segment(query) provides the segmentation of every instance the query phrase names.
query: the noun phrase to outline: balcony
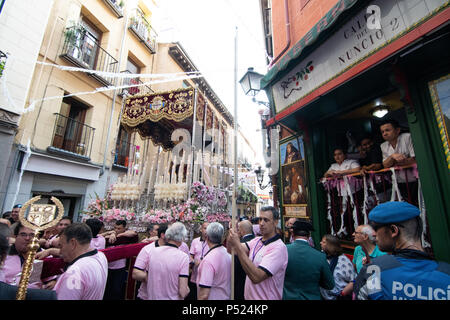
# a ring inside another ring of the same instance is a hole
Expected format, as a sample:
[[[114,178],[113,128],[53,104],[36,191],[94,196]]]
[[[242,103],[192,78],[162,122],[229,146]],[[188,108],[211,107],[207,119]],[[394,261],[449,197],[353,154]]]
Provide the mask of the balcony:
[[[149,50],[152,54],[156,53],[156,40],[157,34],[146,19],[140,12],[136,10],[132,15],[129,21],[129,28],[135,35]]]
[[[124,0],[103,0],[107,5],[119,19],[123,17],[123,12]]]
[[[107,51],[100,47],[97,40],[87,33],[87,32],[81,25],[66,28],[64,44],[60,56],[70,62],[79,67],[93,70],[116,73],[118,69],[118,61],[110,55]],[[91,76],[106,86],[112,85],[114,82],[114,78],[105,77],[94,74],[91,74]]]
[[[2,77],[3,71],[4,70],[7,58],[7,54],[1,51],[0,52],[0,78]]]
[[[137,85],[133,87],[127,88],[122,89],[120,93],[119,94],[122,98],[126,89],[128,93],[130,95],[142,95],[154,93],[154,92],[149,86],[145,85],[139,85],[144,83],[138,78],[123,78],[122,81],[122,86],[135,85]],[[131,71],[127,70],[123,71],[120,72],[122,73],[126,73],[131,74]]]
[[[358,173],[330,178],[323,178],[320,182],[323,186],[326,193],[326,207],[328,223],[328,228],[327,232],[337,236],[342,240],[353,241],[352,235],[358,225],[367,224],[369,212],[378,204],[389,201],[405,201],[419,207],[423,215],[423,219],[426,220],[425,207],[421,200],[422,195],[416,163],[411,165],[388,168],[377,171],[369,171],[364,175]],[[426,248],[430,247],[431,240],[427,223],[424,223],[424,236],[422,245]],[[287,190],[285,190],[284,199],[288,197]]]
[[[49,152],[56,153],[75,158],[88,161],[90,160],[95,129],[83,123],[57,113],[53,113],[56,115],[56,119],[54,127],[52,145],[47,149]]]
[[[130,142],[126,140],[118,140],[116,146],[116,152],[114,158],[114,165],[117,167],[122,168],[124,169],[128,167],[129,163],[129,155],[130,149],[134,150],[134,145]]]

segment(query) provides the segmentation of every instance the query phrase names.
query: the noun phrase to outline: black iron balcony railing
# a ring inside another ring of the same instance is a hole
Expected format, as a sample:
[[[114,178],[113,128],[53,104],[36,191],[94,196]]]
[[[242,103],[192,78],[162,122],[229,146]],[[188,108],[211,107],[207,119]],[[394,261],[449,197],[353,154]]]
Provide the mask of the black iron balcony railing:
[[[65,34],[65,38],[63,48],[60,56],[80,67],[100,71],[116,73],[118,69],[118,61],[99,45],[97,40],[93,37],[80,25],[76,25],[66,29]],[[114,78],[92,74],[92,76],[102,83],[106,85],[114,84]]]
[[[130,142],[126,140],[118,140],[116,146],[116,151],[114,159],[114,164],[120,166],[124,167],[128,167],[129,163],[129,155],[130,149],[134,150],[134,145]]]
[[[7,58],[7,54],[1,51],[0,52],[0,77],[2,77],[4,68],[5,68],[5,66]]]
[[[103,0],[111,9],[116,15],[119,18],[123,17],[123,12],[124,0]]]
[[[123,96],[125,90],[127,91],[129,95],[137,95],[137,94],[141,95],[154,93],[154,92],[149,86],[145,85],[138,85],[144,83],[138,78],[123,78],[122,80],[122,84],[123,86],[127,85],[134,86],[132,87],[122,89],[118,95]],[[131,74],[131,71],[127,70],[123,71],[120,72],[122,73],[126,73]]]
[[[92,147],[95,129],[83,123],[57,113],[53,113],[56,115],[56,119],[53,134],[52,147],[59,151],[63,150],[86,158],[90,158]]]
[[[150,24],[142,14],[136,9],[130,18],[129,23],[129,28],[146,46],[152,53],[156,53],[156,42],[157,34]]]

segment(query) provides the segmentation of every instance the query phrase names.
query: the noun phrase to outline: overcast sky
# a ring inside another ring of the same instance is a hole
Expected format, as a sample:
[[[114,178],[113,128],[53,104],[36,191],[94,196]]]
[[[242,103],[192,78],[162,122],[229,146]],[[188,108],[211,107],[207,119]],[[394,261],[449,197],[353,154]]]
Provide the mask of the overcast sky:
[[[160,42],[174,42],[179,41],[197,67],[204,75],[207,81],[228,109],[234,116],[234,56],[235,30],[238,26],[238,81],[243,76],[249,67],[254,67],[256,71],[262,74],[266,74],[265,52],[259,0],[162,0],[157,2],[159,10],[153,17]],[[257,131],[260,127],[260,120],[258,112],[262,107],[252,102],[250,97],[245,96],[240,85],[237,89],[238,95],[238,123],[256,151],[257,161],[262,162],[261,132]],[[266,100],[265,94],[261,93],[256,97],[261,100]]]

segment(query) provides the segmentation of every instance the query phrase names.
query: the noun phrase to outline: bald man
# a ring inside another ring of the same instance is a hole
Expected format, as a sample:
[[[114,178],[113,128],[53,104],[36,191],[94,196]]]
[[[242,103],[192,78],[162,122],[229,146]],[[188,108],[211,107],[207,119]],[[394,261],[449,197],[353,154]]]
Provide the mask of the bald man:
[[[235,255],[234,264],[235,271],[234,288],[234,296],[235,300],[244,300],[244,289],[246,274],[241,265],[239,259]],[[238,234],[240,238],[240,243],[245,243],[253,239],[255,236],[253,232],[253,227],[252,223],[248,220],[244,220],[238,223]]]

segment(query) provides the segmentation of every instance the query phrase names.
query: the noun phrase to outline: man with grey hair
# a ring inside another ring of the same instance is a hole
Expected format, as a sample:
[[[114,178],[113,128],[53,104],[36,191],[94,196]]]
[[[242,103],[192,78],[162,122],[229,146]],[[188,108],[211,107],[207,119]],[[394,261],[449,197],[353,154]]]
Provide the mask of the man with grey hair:
[[[149,252],[148,262],[148,266],[147,286],[148,300],[183,300],[189,292],[188,282],[189,270],[189,258],[187,254],[178,249],[187,235],[187,231],[184,225],[180,222],[176,222],[169,227],[165,234],[166,244],[155,248]]]
[[[229,300],[231,297],[231,256],[222,245],[222,240],[224,233],[224,227],[219,222],[214,222],[209,224],[206,230],[206,242],[209,249],[203,257],[198,269],[198,276],[197,280],[198,292],[198,300]]]
[[[387,254],[380,250],[375,242],[375,232],[370,225],[359,225],[353,234],[354,242],[359,246],[355,247],[353,258],[353,263],[356,267],[357,274],[359,273],[364,264],[370,262],[371,259],[380,256]]]

